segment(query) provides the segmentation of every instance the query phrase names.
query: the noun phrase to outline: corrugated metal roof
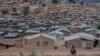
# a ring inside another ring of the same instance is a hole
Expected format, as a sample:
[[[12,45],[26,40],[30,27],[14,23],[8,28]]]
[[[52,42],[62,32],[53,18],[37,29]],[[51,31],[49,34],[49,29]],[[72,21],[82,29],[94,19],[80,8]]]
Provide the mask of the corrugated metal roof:
[[[100,30],[97,30],[97,33],[100,34]]]
[[[85,33],[81,32],[83,33],[78,33],[74,35],[67,37],[64,38],[65,41],[68,41],[76,39],[81,38],[89,40],[95,40],[97,38],[95,36]]]
[[[41,34],[38,34],[30,36],[26,36],[25,39],[29,39],[28,40],[39,37],[41,36],[52,39],[56,41],[56,36],[52,36],[44,33],[39,33]]]
[[[64,35],[63,32],[56,31],[52,31],[54,32],[47,33],[54,36],[59,35]]]
[[[4,36],[6,37],[14,37],[18,36],[18,33],[8,33],[8,34]]]
[[[62,30],[65,31],[70,32],[70,30],[62,28],[59,29],[55,31],[61,32]]]
[[[94,31],[98,30],[93,28],[87,28],[89,29],[85,29],[85,31],[91,31],[96,30]]]
[[[24,32],[27,33],[40,33],[40,30],[34,29],[28,29]]]
[[[4,32],[0,31],[0,35],[6,33]]]
[[[8,45],[14,45],[16,41],[16,39],[9,39],[1,38],[0,41],[1,44]]]
[[[16,41],[15,39],[5,39],[5,41],[1,44],[10,45],[14,45]]]
[[[100,38],[97,38],[97,40],[100,40]]]

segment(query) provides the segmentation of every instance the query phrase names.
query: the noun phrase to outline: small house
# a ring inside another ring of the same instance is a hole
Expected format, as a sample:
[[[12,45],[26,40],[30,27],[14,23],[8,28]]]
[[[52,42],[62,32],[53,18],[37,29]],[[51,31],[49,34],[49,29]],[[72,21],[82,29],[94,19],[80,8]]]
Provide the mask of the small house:
[[[79,26],[73,26],[70,28],[70,32],[73,34],[79,33],[83,31],[83,27]]]
[[[11,39],[15,38],[18,38],[19,37],[19,33],[17,32],[9,32],[5,35],[3,36],[6,38],[13,38]]]
[[[0,31],[0,36],[3,36],[5,33],[5,31]]]
[[[25,34],[36,34],[40,33],[40,29],[26,29]]]
[[[100,47],[100,38],[98,38],[97,41],[97,46]]]
[[[63,26],[51,26],[50,29],[50,31],[54,31],[61,28]]]
[[[63,36],[63,32],[55,31],[53,31],[47,34],[54,36],[60,36],[58,37]]]
[[[15,46],[15,44],[16,40],[14,39],[10,39],[0,38],[0,50],[8,49]]]
[[[56,31],[64,33],[63,34],[63,36],[69,36],[71,34],[70,30],[61,28],[61,29],[56,30]]]
[[[23,39],[26,40],[24,42],[24,46],[27,46],[33,48],[54,48],[56,44],[56,38],[57,37],[53,36],[47,34],[42,33],[38,34],[29,36],[27,36]]]
[[[100,30],[97,30],[97,37],[100,38]]]
[[[78,33],[74,35],[67,37],[64,38],[66,48],[67,47],[68,48],[72,46],[73,45],[77,48],[93,48],[94,47],[94,43],[95,37],[92,35],[85,33],[81,32],[83,33]]]
[[[93,35],[97,37],[97,29],[91,28],[87,28],[89,29],[85,29],[85,32],[89,34]]]

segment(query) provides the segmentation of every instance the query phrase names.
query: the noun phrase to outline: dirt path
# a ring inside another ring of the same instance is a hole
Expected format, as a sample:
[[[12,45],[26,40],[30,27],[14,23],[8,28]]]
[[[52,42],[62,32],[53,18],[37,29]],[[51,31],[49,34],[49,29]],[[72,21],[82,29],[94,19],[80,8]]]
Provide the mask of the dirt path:
[[[80,10],[80,12],[81,16],[80,16],[76,19],[73,21],[73,23],[78,22],[80,21],[81,17],[85,15],[84,10],[84,5]]]
[[[24,54],[25,56],[29,56],[32,52],[33,51],[35,51],[38,55],[39,56],[66,56],[70,55],[70,49],[62,50],[64,49],[53,50],[55,49],[47,49],[49,50],[40,49],[42,50],[38,49],[30,49],[24,48],[26,49],[20,48],[12,48],[12,49],[1,51],[0,50],[0,55],[3,56],[20,56],[20,52]],[[77,55],[91,56],[95,56],[100,55],[100,49],[89,49],[91,50],[83,49],[77,49]]]

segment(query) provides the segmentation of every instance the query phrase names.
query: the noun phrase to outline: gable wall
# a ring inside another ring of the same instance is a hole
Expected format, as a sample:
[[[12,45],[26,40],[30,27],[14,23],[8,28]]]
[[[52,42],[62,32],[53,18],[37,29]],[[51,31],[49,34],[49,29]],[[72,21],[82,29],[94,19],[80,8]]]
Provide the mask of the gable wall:
[[[40,37],[35,38],[28,40],[27,39],[27,44],[26,45],[31,47],[34,48],[53,48],[55,45],[55,41],[51,39],[40,36]],[[43,46],[43,42],[48,42],[48,46]],[[40,42],[40,46],[37,46],[37,42]]]
[[[78,39],[74,40],[65,42],[65,46],[68,48],[71,48],[72,44],[73,45],[77,48],[84,48],[89,47],[93,47],[93,41],[85,40],[81,39]]]

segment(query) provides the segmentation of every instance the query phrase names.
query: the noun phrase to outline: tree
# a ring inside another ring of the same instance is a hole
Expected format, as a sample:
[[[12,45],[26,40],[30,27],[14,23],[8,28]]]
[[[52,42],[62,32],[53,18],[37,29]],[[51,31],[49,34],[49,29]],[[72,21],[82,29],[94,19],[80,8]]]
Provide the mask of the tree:
[[[4,15],[8,13],[8,10],[2,10],[2,14]]]
[[[83,0],[81,3],[80,1],[80,5],[84,5],[84,4]]]
[[[29,13],[29,6],[25,6],[24,8],[23,6],[23,11],[22,12],[24,16],[28,15]]]
[[[98,26],[97,24],[97,29],[99,29],[100,31],[100,23]]]

